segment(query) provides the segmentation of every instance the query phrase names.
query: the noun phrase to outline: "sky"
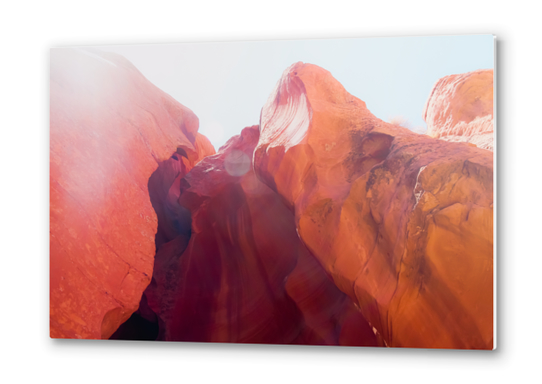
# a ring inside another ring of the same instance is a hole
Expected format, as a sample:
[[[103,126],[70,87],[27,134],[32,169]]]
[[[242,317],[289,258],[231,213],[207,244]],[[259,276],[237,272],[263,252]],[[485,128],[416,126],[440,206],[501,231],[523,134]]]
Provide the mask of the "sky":
[[[244,127],[258,124],[261,109],[285,69],[297,61],[314,64],[326,69],[353,95],[366,102],[367,107],[374,115],[383,120],[400,119],[407,128],[420,132],[427,130],[422,117],[424,107],[431,90],[436,81],[444,76],[477,70],[494,68],[494,35],[459,35],[444,36],[295,40],[248,42],[194,43],[102,46],[93,47],[103,51],[121,54],[135,65],[148,80],[196,113],[200,122],[200,132],[208,137],[217,149],[231,137],[240,133]]]

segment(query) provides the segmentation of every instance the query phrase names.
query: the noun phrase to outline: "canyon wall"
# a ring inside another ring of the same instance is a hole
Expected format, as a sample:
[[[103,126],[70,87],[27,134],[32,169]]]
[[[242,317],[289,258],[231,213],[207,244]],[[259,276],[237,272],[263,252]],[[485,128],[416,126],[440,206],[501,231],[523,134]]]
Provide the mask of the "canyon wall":
[[[494,70],[478,70],[472,72],[447,76],[439,79],[433,88],[424,110],[423,115],[428,127],[427,132],[429,136],[452,142],[469,142],[481,148],[493,151],[494,144]]]
[[[362,101],[351,95],[325,70],[314,65],[297,63],[286,70],[262,110],[259,141],[254,154],[254,166],[257,176],[284,199],[285,203],[295,214],[296,229],[302,241],[332,278],[337,287],[355,302],[369,323],[390,347],[452,348],[492,349],[493,345],[493,159],[492,152],[463,143],[448,142],[413,133],[406,129],[388,124],[373,116]]]
[[[213,146],[198,131],[198,117],[152,84],[121,56],[85,50],[53,50],[51,56],[50,255],[50,335],[59,338],[97,338],[216,342],[485,349],[493,347],[493,71],[479,71],[439,79],[423,112],[429,128],[426,136],[373,117],[364,102],[349,94],[329,72],[312,64],[296,63],[285,71],[261,111],[260,124],[242,130],[215,153]]]
[[[150,83],[134,66],[121,56],[84,50],[52,49],[51,54],[50,109],[50,336],[56,338],[107,338],[138,308],[142,293],[151,281],[155,250],[158,218],[149,196],[148,185],[151,176],[163,161],[171,162],[172,173],[184,174],[204,156],[215,152],[211,144],[198,133],[198,118],[188,109]]]

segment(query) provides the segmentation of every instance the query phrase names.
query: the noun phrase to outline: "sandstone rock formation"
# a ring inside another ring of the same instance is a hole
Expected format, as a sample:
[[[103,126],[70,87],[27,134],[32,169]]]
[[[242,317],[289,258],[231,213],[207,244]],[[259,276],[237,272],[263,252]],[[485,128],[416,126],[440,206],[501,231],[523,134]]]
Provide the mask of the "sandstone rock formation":
[[[300,238],[340,289],[356,303],[363,316],[389,347],[456,348],[491,349],[493,345],[493,158],[491,152],[463,143],[448,142],[416,134],[406,129],[388,124],[373,116],[362,101],[351,95],[326,70],[310,64],[297,63],[286,70],[261,112],[259,141],[254,153],[254,168],[259,179],[279,194],[295,216],[295,225]],[[486,103],[482,101],[473,111],[486,111]],[[430,99],[427,116],[432,116],[433,104]],[[456,121],[473,122],[477,112],[468,119]]]
[[[149,178],[162,162],[166,162],[172,178],[182,176],[207,154],[215,153],[212,145],[198,133],[198,118],[188,109],[154,86],[130,63],[120,56],[83,50],[53,49],[51,53],[50,112],[50,336],[56,338],[107,338],[138,308],[142,293],[151,281],[155,250],[155,236],[161,238],[164,233],[157,233],[157,217],[148,192]],[[159,195],[154,204],[168,204],[171,199],[159,200]]]
[[[349,94],[327,71],[314,65],[297,63],[286,70],[262,110],[259,126],[247,127],[216,153],[207,138],[197,133],[198,119],[193,113],[147,81],[128,61],[116,55],[79,50],[53,50],[51,56],[51,87],[50,242],[51,252],[50,307],[51,337],[136,339],[222,342],[486,349],[493,348],[493,153],[493,94],[491,70],[447,77],[437,82],[424,112],[431,138],[382,121],[371,114],[364,102]]]
[[[493,70],[480,70],[463,74],[446,76],[437,81],[426,104],[423,115],[428,127],[427,134],[432,137],[454,142],[468,142],[484,149],[493,150],[494,132],[494,118],[493,113],[494,103]]]
[[[160,327],[159,340],[259,343],[286,343],[360,345],[383,345],[352,301],[333,284],[319,264],[300,241],[297,235],[292,212],[284,205],[281,197],[256,178],[252,166],[252,155],[259,138],[258,125],[244,129],[240,135],[232,138],[216,155],[207,157],[195,167],[181,180],[176,191],[180,190],[179,205],[170,204],[168,212],[177,229],[163,238],[169,240],[160,245],[156,257],[152,282],[146,290],[140,314],[149,322],[158,321]]]

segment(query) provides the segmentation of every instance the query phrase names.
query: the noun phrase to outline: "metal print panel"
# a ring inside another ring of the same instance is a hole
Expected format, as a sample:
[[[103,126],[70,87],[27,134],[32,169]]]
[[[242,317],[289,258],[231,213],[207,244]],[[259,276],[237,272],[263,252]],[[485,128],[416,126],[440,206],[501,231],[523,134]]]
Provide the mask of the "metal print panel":
[[[495,346],[494,161],[494,37],[490,35],[84,47],[51,49],[50,85],[50,336],[54,338],[106,339],[494,350]]]

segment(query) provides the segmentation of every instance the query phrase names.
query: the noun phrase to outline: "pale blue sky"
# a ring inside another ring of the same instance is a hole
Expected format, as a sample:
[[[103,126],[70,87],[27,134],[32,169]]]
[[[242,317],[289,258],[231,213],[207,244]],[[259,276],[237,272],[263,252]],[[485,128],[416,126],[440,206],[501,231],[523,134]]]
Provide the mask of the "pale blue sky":
[[[447,75],[494,67],[494,39],[492,35],[461,35],[451,36],[311,40],[295,40],[252,42],[198,43],[110,46],[94,47],[101,50],[119,53],[128,59],[153,83],[196,113],[200,120],[200,132],[208,136],[216,149],[247,126],[258,124],[261,109],[282,73],[288,66],[299,61],[318,65],[330,71],[335,78],[341,82],[348,92],[366,102],[368,108],[376,116],[387,121],[391,118],[400,116],[408,121],[409,128],[425,130],[426,126],[422,118],[423,108],[432,87],[439,78]]]

